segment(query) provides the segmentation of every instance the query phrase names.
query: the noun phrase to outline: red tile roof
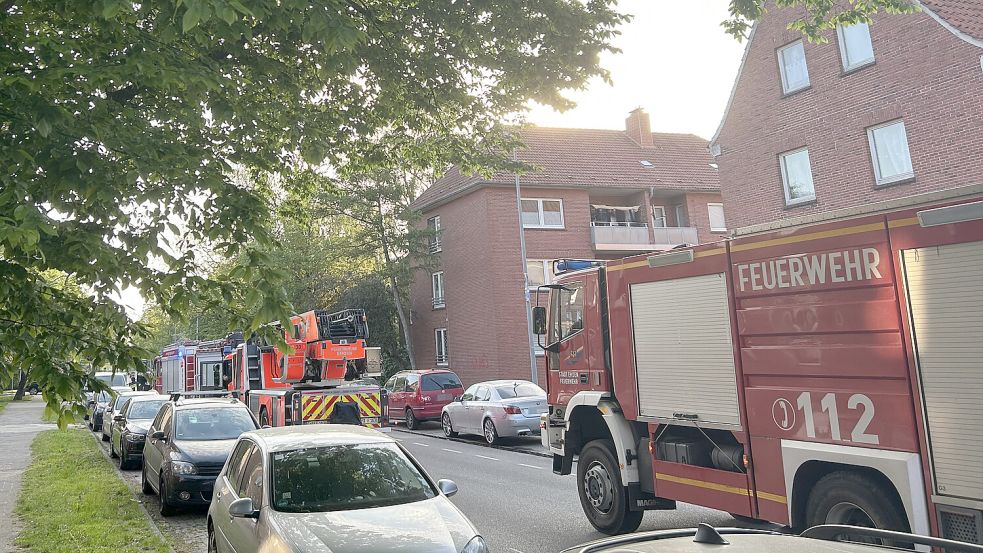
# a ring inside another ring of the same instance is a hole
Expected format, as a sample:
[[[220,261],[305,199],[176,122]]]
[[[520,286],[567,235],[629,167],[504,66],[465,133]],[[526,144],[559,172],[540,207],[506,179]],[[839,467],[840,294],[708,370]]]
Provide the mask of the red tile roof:
[[[983,40],[983,0],[921,0],[922,4],[958,30],[974,38]]]
[[[632,188],[636,189],[651,187],[689,191],[720,191],[717,170],[709,165],[714,161],[709,154],[707,141],[692,134],[653,133],[654,147],[645,149],[631,140],[625,132],[612,130],[529,127],[520,131],[526,148],[519,150],[517,158],[537,168],[531,172],[519,175],[522,186],[539,186],[572,188],[593,187]],[[420,210],[443,202],[479,186],[489,184],[514,185],[514,174],[498,173],[487,179],[478,175],[463,175],[455,166],[412,202],[414,208]],[[651,163],[651,168],[640,164],[643,160]]]

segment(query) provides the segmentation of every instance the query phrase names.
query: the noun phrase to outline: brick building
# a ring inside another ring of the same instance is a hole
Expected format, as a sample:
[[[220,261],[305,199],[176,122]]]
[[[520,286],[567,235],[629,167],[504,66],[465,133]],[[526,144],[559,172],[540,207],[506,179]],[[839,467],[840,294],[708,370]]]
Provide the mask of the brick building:
[[[713,241],[726,233],[718,181],[705,140],[692,135],[651,133],[648,115],[637,109],[627,118],[625,131],[549,128],[529,128],[521,131],[525,146],[516,156],[537,169],[520,177],[522,216],[531,288],[550,280],[550,260],[563,257],[595,259],[616,258],[642,252],[668,249],[678,244]],[[437,268],[417,271],[411,290],[412,334],[418,367],[449,367],[460,375],[465,384],[492,378],[531,378],[524,293],[523,260],[520,253],[520,222],[514,173],[501,173],[489,178],[463,175],[455,167],[419,196],[413,205],[430,227],[439,229],[439,239],[431,248],[436,252]],[[543,382],[543,364],[540,356],[538,374]]]
[[[907,15],[877,14],[870,25],[860,24],[827,32],[828,43],[812,44],[786,25],[802,13],[792,9],[770,9],[754,27],[721,125],[710,144],[719,168],[727,222],[735,228],[981,183],[983,174],[983,0],[923,0],[921,12]]]

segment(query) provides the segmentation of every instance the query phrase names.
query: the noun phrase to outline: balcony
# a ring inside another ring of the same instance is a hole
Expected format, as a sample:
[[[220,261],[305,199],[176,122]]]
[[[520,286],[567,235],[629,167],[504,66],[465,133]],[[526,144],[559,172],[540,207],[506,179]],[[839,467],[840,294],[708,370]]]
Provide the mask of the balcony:
[[[439,309],[445,307],[445,301],[443,295],[433,297],[432,304],[434,309]]]
[[[592,244],[595,251],[612,252],[635,252],[664,250],[680,244],[698,244],[697,228],[692,227],[657,227],[653,229],[654,239],[650,235],[650,231],[647,223],[625,222],[604,222],[592,221],[591,225],[592,239]]]

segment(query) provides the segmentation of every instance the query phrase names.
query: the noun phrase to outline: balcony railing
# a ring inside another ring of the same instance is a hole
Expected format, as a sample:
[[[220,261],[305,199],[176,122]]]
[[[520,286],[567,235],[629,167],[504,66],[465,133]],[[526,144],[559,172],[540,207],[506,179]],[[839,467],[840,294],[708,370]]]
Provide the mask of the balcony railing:
[[[447,366],[449,362],[448,356],[445,354],[446,355],[436,354],[435,359],[436,365],[441,366]]]
[[[433,297],[433,306],[436,310],[436,308],[441,308],[445,307],[445,301],[443,296],[441,295],[442,296],[437,296]]]
[[[638,251],[664,249],[681,244],[698,244],[697,228],[692,227],[659,227],[652,229],[652,237],[646,223],[624,222],[619,223],[597,222],[592,222],[592,241],[595,250],[604,251]]]
[[[659,245],[665,245],[674,246],[682,244],[687,244],[694,245],[699,243],[698,232],[696,227],[661,227],[653,229],[654,238],[654,242]]]
[[[441,241],[439,235],[430,239],[429,244],[429,249],[430,253],[436,253],[441,252]]]

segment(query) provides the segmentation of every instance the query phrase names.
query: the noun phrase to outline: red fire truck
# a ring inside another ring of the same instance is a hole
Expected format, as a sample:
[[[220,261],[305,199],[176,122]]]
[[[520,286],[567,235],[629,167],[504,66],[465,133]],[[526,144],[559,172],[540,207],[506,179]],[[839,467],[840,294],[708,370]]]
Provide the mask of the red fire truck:
[[[534,309],[536,332],[546,334],[549,410],[542,418],[543,444],[552,451],[554,473],[569,474],[576,455],[579,497],[588,520],[600,531],[613,534],[635,530],[645,509],[673,509],[677,500],[800,528],[822,523],[849,523],[983,543],[983,187],[978,186],[741,231],[728,241],[605,262],[584,263],[549,286],[549,306]]]
[[[224,339],[205,341],[197,341],[187,340],[174,343],[164,347],[160,355],[150,363],[150,376],[158,393],[167,394],[177,392],[185,393],[195,391],[223,389],[221,370],[223,358],[233,350],[242,340],[241,331],[227,335]]]
[[[359,382],[360,377],[381,363],[381,348],[366,346],[368,327],[363,310],[347,310],[335,313],[316,310],[292,317],[292,326],[284,335],[293,352],[283,351],[255,337],[239,345],[225,360],[228,389],[239,392],[262,425],[281,426],[297,424],[339,422],[360,424],[375,428],[384,428],[387,422],[387,409],[385,393],[379,385]]]

